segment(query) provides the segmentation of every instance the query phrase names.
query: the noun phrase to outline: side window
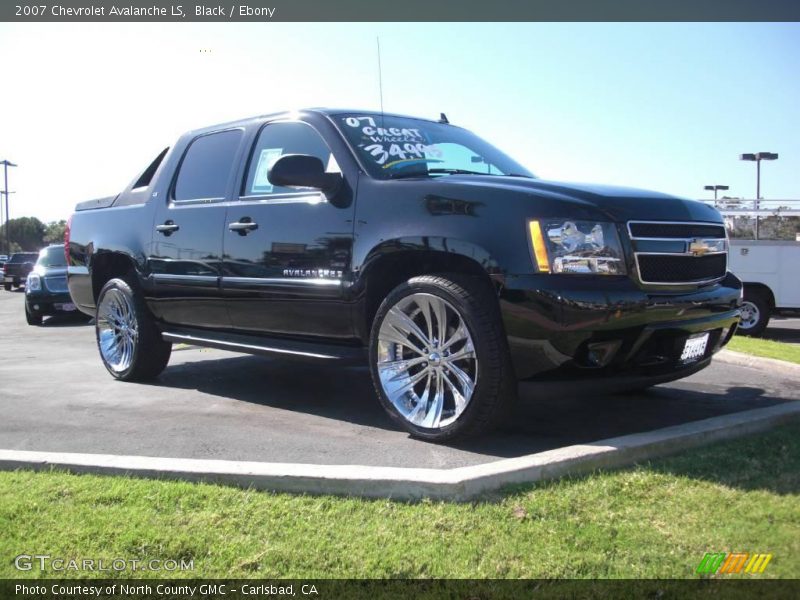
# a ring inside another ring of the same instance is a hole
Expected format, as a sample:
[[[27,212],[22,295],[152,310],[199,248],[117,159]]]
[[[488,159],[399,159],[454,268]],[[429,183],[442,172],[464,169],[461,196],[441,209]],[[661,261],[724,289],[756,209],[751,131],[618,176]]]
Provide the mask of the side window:
[[[176,179],[173,196],[173,200],[210,199],[224,198],[227,184],[234,162],[243,132],[237,129],[204,135],[192,141],[184,156]]]
[[[242,196],[257,196],[296,193],[298,189],[273,186],[269,181],[267,175],[269,168],[275,160],[286,154],[304,154],[319,157],[327,171],[338,171],[339,168],[323,138],[311,126],[301,122],[280,122],[266,125],[261,131],[254,146],[242,192]]]

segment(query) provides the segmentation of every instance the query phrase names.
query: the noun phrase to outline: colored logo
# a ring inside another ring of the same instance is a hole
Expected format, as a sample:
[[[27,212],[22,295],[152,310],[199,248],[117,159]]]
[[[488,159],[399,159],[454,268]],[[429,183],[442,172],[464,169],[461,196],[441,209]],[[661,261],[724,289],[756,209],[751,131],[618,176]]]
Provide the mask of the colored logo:
[[[702,256],[711,250],[711,248],[706,241],[701,239],[695,238],[690,241],[688,248],[688,252],[696,256]]]
[[[706,553],[696,570],[696,574],[736,574],[743,573],[752,574],[763,573],[771,559],[773,555],[760,553],[726,553]]]

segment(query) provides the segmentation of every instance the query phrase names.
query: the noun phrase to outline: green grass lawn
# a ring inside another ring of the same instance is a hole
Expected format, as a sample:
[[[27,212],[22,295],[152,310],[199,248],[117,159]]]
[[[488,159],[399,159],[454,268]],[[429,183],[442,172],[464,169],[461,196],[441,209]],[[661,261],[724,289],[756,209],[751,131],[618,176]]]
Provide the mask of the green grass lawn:
[[[775,555],[762,577],[800,577],[800,424],[793,424],[766,434],[702,448],[629,469],[515,488],[478,502],[463,504],[425,501],[416,503],[275,494],[203,484],[21,471],[0,473],[0,578],[42,576],[37,569],[22,574],[13,568],[13,558],[20,553],[37,553],[66,558],[193,559],[195,570],[168,576],[340,578],[434,577],[439,578],[635,577],[692,578],[705,552],[769,552]],[[136,577],[158,576],[144,571]]]
[[[800,345],[744,336],[736,335],[729,343],[726,347],[727,349],[759,356],[793,362],[800,363]]]

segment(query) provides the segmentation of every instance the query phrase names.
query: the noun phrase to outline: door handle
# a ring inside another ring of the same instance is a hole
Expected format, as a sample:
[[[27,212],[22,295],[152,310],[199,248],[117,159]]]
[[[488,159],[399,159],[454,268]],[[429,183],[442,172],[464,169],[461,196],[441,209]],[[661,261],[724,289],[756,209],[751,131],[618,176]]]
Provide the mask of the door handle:
[[[179,225],[175,224],[172,220],[168,220],[163,224],[157,225],[155,229],[166,236],[168,236],[179,229]]]
[[[251,221],[249,217],[244,217],[237,222],[229,223],[228,227],[230,231],[236,232],[242,236],[246,235],[250,231],[258,229],[258,224]]]

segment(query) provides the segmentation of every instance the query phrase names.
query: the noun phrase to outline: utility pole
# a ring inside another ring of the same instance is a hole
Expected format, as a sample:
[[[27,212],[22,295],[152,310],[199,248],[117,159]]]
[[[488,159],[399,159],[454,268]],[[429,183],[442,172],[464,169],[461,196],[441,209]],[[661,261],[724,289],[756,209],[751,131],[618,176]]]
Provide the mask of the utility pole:
[[[19,166],[5,159],[0,162],[4,167],[4,184],[5,206],[5,211],[6,225],[5,229],[6,237],[6,250],[9,255],[10,253],[10,234],[8,222],[9,222],[9,210],[8,199],[9,195],[8,186],[8,166],[14,167]]]

